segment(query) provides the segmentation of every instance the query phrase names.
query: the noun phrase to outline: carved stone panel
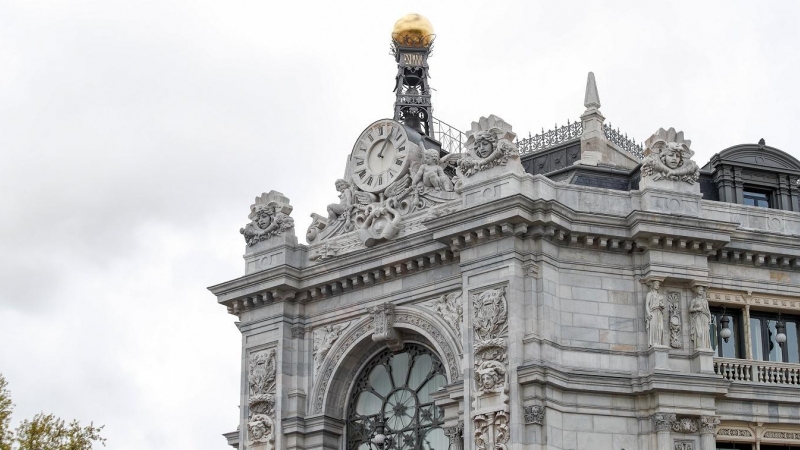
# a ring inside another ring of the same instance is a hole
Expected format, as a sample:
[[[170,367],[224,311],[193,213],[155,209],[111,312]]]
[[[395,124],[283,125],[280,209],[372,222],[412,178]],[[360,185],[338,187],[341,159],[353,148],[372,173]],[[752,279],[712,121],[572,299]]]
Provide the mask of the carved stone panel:
[[[339,324],[334,324],[326,325],[318,329],[314,330],[314,345],[313,349],[314,363],[314,373],[317,374],[322,362],[334,344],[342,334],[347,327],[349,326],[350,322],[346,322]]]
[[[680,299],[680,293],[676,292],[669,292],[668,297],[669,327],[670,331],[670,346],[673,348],[682,348],[682,337],[681,333],[682,329]]]
[[[274,450],[275,432],[276,358],[275,348],[252,353],[249,358],[248,365],[248,373],[249,395],[248,404],[249,408],[247,425],[249,442],[253,445],[259,445],[266,450]]]
[[[533,405],[529,406],[523,406],[524,422],[526,424],[536,424],[541,425],[543,424],[545,409],[543,406],[537,405]]]
[[[463,322],[463,301],[461,292],[453,292],[455,293],[444,294],[434,299],[424,303],[422,305],[435,313],[446,322],[455,335],[460,338],[461,334],[461,325]]]
[[[690,440],[676,440],[674,444],[674,449],[677,450],[694,450],[694,442]]]

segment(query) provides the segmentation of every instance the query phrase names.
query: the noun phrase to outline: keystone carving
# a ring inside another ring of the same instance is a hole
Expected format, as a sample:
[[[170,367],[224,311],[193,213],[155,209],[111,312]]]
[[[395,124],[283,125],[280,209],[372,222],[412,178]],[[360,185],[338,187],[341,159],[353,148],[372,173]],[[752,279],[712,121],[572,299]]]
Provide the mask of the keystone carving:
[[[675,181],[682,181],[693,185],[699,178],[699,166],[691,159],[694,153],[690,148],[691,140],[685,140],[683,132],[676,132],[674,128],[667,130],[661,128],[645,141],[645,149],[641,169],[642,177],[651,177],[655,180],[665,179]]]
[[[275,404],[276,382],[276,358],[274,349],[265,350],[250,355],[248,367],[249,400],[249,416],[247,425],[249,438],[251,445],[263,444],[265,450],[273,450],[275,437]]]
[[[273,190],[268,193],[262,193],[261,197],[256,197],[254,204],[250,206],[250,213],[247,217],[252,221],[244,227],[240,229],[240,233],[243,235],[248,246],[252,246],[271,237],[280,235],[286,232],[293,232],[294,223],[293,219],[289,216],[293,208],[289,203],[289,199],[279,192]]]
[[[395,321],[395,305],[390,303],[384,303],[367,309],[373,320],[373,329],[372,340],[375,342],[384,342],[392,351],[400,351],[403,347],[403,342],[401,332],[394,327]]]

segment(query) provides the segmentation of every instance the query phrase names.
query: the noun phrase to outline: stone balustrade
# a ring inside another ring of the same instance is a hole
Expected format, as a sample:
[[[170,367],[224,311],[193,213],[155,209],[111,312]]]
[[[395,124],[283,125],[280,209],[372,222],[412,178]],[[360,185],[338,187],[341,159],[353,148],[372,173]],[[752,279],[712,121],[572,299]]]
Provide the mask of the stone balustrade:
[[[758,361],[739,359],[714,358],[714,369],[715,373],[730,381],[743,381],[774,385],[792,385],[796,386],[800,385],[800,364],[782,363],[763,361]]]

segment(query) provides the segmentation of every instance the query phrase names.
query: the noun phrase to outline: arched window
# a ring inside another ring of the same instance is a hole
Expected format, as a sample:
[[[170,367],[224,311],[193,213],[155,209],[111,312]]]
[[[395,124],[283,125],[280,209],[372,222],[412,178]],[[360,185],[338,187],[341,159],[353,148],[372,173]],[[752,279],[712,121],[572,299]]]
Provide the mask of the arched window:
[[[387,349],[381,352],[370,361],[356,380],[348,409],[347,430],[347,450],[370,450],[370,442],[376,421],[383,420],[385,424],[384,434],[389,438],[384,449],[403,449],[448,450],[449,442],[441,428],[443,421],[443,412],[440,407],[435,406],[431,394],[446,384],[445,370],[437,356],[422,345],[407,343],[402,351],[394,353]]]

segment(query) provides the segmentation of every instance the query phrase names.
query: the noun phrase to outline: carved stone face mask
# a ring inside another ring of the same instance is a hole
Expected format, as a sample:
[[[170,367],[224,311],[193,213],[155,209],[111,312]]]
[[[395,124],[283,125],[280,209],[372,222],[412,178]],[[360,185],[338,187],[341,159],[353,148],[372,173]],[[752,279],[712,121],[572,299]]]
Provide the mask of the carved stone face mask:
[[[481,379],[483,388],[487,390],[490,389],[494,388],[496,383],[495,379],[493,375],[489,373],[486,373],[481,375]]]
[[[680,149],[676,148],[667,148],[665,151],[664,161],[665,165],[671,169],[675,169],[681,165],[681,156]]]
[[[484,158],[488,157],[492,152],[492,143],[486,140],[480,140],[478,145],[476,148],[476,152],[479,157]]]
[[[263,210],[259,212],[258,218],[258,222],[257,222],[260,228],[265,229],[270,225],[271,221],[270,215],[269,214],[267,210]]]

